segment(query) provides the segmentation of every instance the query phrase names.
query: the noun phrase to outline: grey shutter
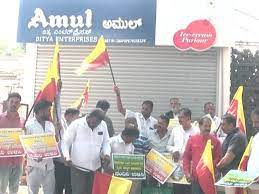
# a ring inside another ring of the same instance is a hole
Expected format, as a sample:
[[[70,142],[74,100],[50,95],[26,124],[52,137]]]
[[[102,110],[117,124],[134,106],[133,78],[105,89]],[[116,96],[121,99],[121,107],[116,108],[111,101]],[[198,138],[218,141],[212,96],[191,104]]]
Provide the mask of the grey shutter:
[[[154,103],[154,110],[153,114],[156,118],[161,114],[169,110],[169,100],[172,96],[181,98],[182,107],[189,107],[193,113],[193,119],[196,119],[203,114],[203,104],[208,101],[216,102],[217,53],[217,49],[214,48],[204,52],[198,52],[190,51],[182,52],[177,50],[173,47],[137,47],[115,46],[109,46],[108,50],[117,85],[120,87],[122,99],[125,108],[135,111],[140,111],[142,101],[151,99]],[[63,84],[62,95],[61,100],[63,112],[67,108],[81,95],[89,77],[91,80],[91,86],[89,98],[88,111],[84,107],[81,112],[88,112],[94,108],[98,99],[106,99],[110,102],[111,107],[108,113],[114,124],[116,131],[120,131],[123,127],[123,116],[117,112],[116,103],[116,97],[113,91],[113,84],[110,72],[108,66],[93,72],[86,72],[81,76],[77,76],[73,71],[79,67],[85,56],[89,54],[94,46],[82,46],[60,45],[61,73]],[[38,45],[35,90],[35,96],[45,76],[48,64],[51,62],[54,50],[54,45]]]

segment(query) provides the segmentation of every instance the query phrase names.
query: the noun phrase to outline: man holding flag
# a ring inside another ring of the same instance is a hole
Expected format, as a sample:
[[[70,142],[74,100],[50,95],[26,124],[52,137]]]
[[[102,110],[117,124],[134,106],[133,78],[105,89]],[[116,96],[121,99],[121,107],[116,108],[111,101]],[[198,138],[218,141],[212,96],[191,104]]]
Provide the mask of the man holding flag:
[[[236,128],[236,121],[235,117],[229,114],[227,114],[223,116],[221,124],[224,133],[228,134],[227,135],[222,145],[222,156],[223,156],[219,163],[217,164],[217,168],[219,168],[223,175],[223,176],[227,174],[229,170],[233,169],[237,169],[247,144],[247,140],[246,137],[243,132],[240,132],[239,128]]]
[[[202,157],[206,145],[208,140],[211,140],[212,148],[212,154],[213,162],[211,163],[212,169],[219,162],[221,154],[221,146],[219,141],[217,138],[210,134],[211,126],[211,121],[208,117],[202,117],[199,121],[200,134],[192,136],[189,138],[183,157],[183,166],[185,175],[187,180],[192,183],[192,194],[213,194],[211,189],[214,186],[215,180],[209,177],[214,177],[214,172],[210,172],[208,167],[205,164],[205,167],[201,169],[196,169],[197,166]],[[199,174],[203,174],[207,173],[211,176],[206,176],[204,180],[199,179]]]

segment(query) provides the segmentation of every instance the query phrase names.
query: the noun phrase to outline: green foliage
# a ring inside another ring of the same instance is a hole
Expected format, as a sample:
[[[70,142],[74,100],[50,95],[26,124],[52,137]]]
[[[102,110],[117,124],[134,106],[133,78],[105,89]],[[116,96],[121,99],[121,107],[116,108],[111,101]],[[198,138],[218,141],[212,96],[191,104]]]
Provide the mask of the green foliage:
[[[250,117],[251,111],[257,106],[255,105],[259,106],[259,51],[256,51],[254,55],[249,49],[247,49],[240,51],[236,49],[232,48],[232,52],[231,56],[232,60],[231,65],[231,99],[232,99],[237,89],[240,85],[244,85],[243,102],[244,110],[245,114],[247,131],[247,136],[249,137],[253,135],[254,135],[255,131],[253,131]]]

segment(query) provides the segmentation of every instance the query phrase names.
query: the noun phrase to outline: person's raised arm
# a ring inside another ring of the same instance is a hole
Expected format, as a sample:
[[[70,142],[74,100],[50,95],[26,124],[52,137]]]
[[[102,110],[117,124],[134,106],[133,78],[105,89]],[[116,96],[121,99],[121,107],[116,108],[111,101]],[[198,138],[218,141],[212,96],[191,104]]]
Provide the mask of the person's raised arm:
[[[120,90],[118,86],[114,85],[114,91],[116,95],[116,99],[118,112],[120,112],[124,117],[126,113],[126,110],[123,106],[120,94]]]

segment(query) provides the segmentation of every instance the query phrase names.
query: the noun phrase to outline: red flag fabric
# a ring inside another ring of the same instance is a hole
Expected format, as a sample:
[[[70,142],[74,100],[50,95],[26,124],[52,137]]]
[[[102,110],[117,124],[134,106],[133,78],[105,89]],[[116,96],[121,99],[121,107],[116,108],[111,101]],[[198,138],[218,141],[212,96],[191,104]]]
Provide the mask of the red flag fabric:
[[[201,187],[204,194],[217,194],[216,189],[214,183],[215,185],[214,169],[212,155],[212,149],[211,140],[209,139],[206,144],[204,151],[200,160],[196,168],[197,173],[198,181]]]
[[[60,68],[59,49],[59,45],[60,44],[56,43],[54,54],[52,62],[48,67],[47,73],[45,79],[35,100],[35,102],[37,102],[41,100],[45,100],[51,102],[53,102],[56,96],[57,92],[57,83],[60,77]]]
[[[108,64],[110,60],[109,61],[109,56],[107,50],[104,37],[102,36],[101,36],[98,41],[96,46],[92,52],[85,58],[80,67],[76,71],[77,74],[79,75],[86,71],[93,71]]]
[[[236,126],[244,133],[246,133],[246,126],[244,113],[243,106],[243,86],[239,86],[239,87],[236,92],[232,100],[229,108],[228,108],[227,112],[235,117],[237,121]]]
[[[95,174],[92,192],[92,194],[129,194],[132,185],[132,181],[126,179],[108,175],[109,174],[99,173],[101,172],[96,172]]]

